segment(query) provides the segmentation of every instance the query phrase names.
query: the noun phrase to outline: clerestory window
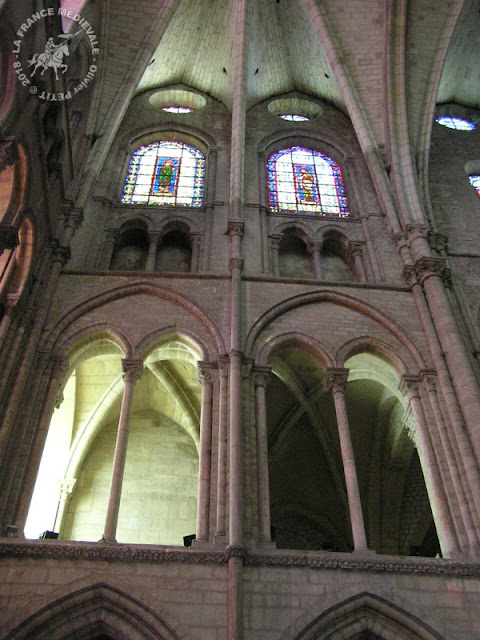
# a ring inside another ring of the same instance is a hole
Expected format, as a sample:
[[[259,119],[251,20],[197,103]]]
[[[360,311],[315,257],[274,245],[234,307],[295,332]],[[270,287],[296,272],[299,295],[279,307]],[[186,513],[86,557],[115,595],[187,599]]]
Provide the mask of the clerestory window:
[[[296,146],[281,150],[269,157],[268,166],[269,205],[272,212],[293,212],[304,214],[319,215],[337,217],[349,217],[348,204],[341,171],[339,165],[331,158],[317,151]]]
[[[139,204],[143,205],[201,207],[203,203],[205,175],[205,157],[198,149],[184,143],[170,140],[155,142],[141,147],[134,152],[131,158],[121,200],[125,204]]]

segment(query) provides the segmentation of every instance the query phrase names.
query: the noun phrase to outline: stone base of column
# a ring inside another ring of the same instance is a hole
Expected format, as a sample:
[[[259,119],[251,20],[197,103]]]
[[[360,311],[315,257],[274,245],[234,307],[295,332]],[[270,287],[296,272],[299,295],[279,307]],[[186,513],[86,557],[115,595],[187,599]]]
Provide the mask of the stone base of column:
[[[366,549],[363,549],[359,550],[353,550],[351,555],[355,555],[357,557],[370,557],[378,554],[375,550]]]
[[[224,550],[225,548],[228,544],[228,540],[226,534],[221,533],[223,534],[215,534],[214,538],[213,539],[213,545],[214,549],[219,550]]]
[[[119,544],[117,540],[114,538],[106,538],[105,536],[101,536],[103,537],[97,542],[99,543],[109,545],[114,545]]]

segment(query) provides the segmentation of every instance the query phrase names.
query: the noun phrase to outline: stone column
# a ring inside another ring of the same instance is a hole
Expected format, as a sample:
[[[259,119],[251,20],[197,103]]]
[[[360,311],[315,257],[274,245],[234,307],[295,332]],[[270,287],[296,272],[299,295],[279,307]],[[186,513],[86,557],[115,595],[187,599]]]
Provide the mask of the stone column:
[[[192,231],[191,236],[192,249],[191,260],[191,273],[199,273],[199,264],[201,241],[201,234]]]
[[[217,500],[216,517],[216,527],[215,536],[219,539],[224,538],[226,534],[225,518],[226,496],[226,488],[227,476],[226,472],[227,454],[227,438],[228,416],[228,382],[229,360],[226,356],[218,358],[218,364],[220,379],[219,401],[218,454]]]
[[[457,460],[449,440],[446,426],[442,414],[436,390],[435,372],[429,371],[422,371],[422,377],[429,397],[436,423],[439,437],[439,444],[435,433],[431,439],[435,451],[437,451],[440,444],[446,459],[447,464],[447,468],[445,472],[449,474],[453,487],[453,492],[457,499],[456,504],[462,517],[463,523],[463,527],[459,527],[458,518],[455,518],[459,541],[461,540],[461,532],[465,531],[463,538],[467,537],[470,548],[476,553],[480,548],[480,543],[477,530],[473,522],[470,510],[471,497],[467,495],[469,488],[464,474],[460,474],[458,467]],[[437,461],[439,457],[437,453]]]
[[[367,278],[363,260],[363,242],[349,242],[349,249],[353,258],[355,266],[355,269],[359,278],[360,282],[366,282]]]
[[[213,378],[212,371],[216,366],[207,362],[198,362],[199,371],[198,377],[202,387],[200,435],[199,475],[198,492],[197,523],[197,527],[196,540],[208,541],[209,535],[210,488],[211,462],[212,411],[213,383]]]
[[[268,462],[268,439],[266,405],[266,388],[269,375],[271,371],[271,367],[256,367],[254,370],[255,392],[256,426],[257,462],[258,506],[260,541],[266,543],[271,543],[270,506]]]
[[[158,247],[160,243],[161,236],[161,232],[157,231],[149,231],[148,234],[149,242],[149,246],[145,269],[147,272],[151,272],[155,271],[156,260]]]
[[[58,483],[59,493],[59,501],[53,527],[53,532],[58,528],[59,537],[61,536],[64,520],[74,487],[77,479],[71,478],[69,479],[64,479]]]
[[[341,451],[345,477],[351,523],[354,546],[355,551],[368,551],[357,475],[344,394],[345,387],[348,375],[348,369],[332,368],[326,371],[326,385],[333,393]]]
[[[2,347],[9,328],[10,328],[11,321],[14,314],[15,308],[19,298],[19,295],[15,294],[7,294],[5,307],[6,307],[4,315],[0,323],[0,351]]]
[[[283,237],[282,235],[270,235],[271,240],[272,262],[272,267],[273,277],[280,277],[279,260],[279,254],[280,244]]]
[[[315,279],[319,280],[323,280],[323,273],[320,256],[323,242],[323,240],[311,242],[311,251],[313,260]]]
[[[113,253],[116,242],[118,231],[119,230],[111,228],[106,231],[103,250],[100,262],[99,268],[106,271],[110,269],[113,255]]]
[[[416,376],[404,375],[400,385],[400,390],[407,393],[415,420],[416,427],[415,439],[433,514],[443,555],[448,558],[458,556],[459,550],[449,513],[446,504],[446,500],[441,486],[438,468],[433,453],[419,390],[419,384],[420,378]]]
[[[129,430],[129,417],[132,404],[134,388],[137,381],[140,379],[143,372],[143,365],[142,361],[125,359],[121,361],[124,374],[123,378],[125,383],[119,420],[116,444],[114,455],[110,490],[105,527],[103,537],[103,541],[108,542],[116,542],[116,534],[126,456],[127,450]]]

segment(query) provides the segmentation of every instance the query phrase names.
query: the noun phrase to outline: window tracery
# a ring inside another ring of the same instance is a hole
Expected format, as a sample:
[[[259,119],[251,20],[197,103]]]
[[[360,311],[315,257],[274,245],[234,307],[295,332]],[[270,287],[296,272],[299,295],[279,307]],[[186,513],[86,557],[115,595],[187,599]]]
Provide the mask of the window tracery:
[[[166,205],[177,206],[202,207],[203,202],[205,175],[205,157],[199,150],[194,147],[181,142],[166,140],[148,144],[141,147],[134,152],[131,158],[121,200],[124,204]]]
[[[339,165],[331,158],[317,151],[298,146],[281,150],[271,155],[268,161],[268,172],[269,204],[271,212],[294,212],[304,214],[338,217],[348,217],[349,213],[347,200],[341,171]]]

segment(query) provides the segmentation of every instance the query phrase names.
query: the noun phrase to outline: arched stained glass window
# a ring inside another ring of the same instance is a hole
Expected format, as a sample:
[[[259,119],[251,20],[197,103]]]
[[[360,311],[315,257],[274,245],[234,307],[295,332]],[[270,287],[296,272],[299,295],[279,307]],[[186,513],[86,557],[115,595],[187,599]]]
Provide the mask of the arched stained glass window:
[[[130,161],[121,201],[127,204],[165,205],[201,207],[203,203],[205,171],[205,159],[203,154],[197,149],[184,143],[173,141],[160,141],[143,146],[134,152]]]
[[[475,189],[479,197],[480,197],[480,175],[470,175],[469,178],[471,184]]]
[[[295,212],[304,214],[321,215],[336,217],[349,217],[349,211],[341,171],[337,163],[329,157],[319,152],[301,147],[293,147],[279,151],[272,155],[268,161],[269,205],[272,212]]]

